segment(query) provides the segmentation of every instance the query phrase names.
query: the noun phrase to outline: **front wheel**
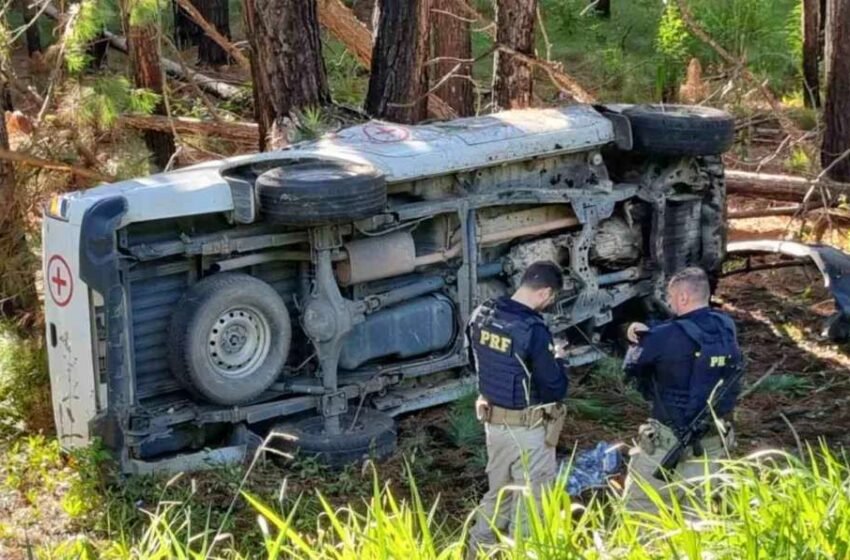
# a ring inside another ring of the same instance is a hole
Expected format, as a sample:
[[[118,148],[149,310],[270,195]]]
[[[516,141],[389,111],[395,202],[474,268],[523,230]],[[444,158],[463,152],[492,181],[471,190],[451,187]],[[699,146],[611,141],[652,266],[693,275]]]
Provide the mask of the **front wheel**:
[[[638,105],[622,111],[630,121],[633,134],[633,150],[648,155],[675,156],[679,157],[719,155],[725,152],[732,146],[735,136],[735,121],[731,115],[723,111],[708,107],[681,105]]]

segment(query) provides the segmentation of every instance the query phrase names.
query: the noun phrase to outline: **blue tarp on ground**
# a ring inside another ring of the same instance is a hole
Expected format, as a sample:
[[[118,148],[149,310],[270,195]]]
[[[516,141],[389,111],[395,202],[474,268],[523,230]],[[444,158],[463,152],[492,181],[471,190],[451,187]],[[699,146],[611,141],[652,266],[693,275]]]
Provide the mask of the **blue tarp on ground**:
[[[598,443],[594,448],[576,453],[574,457],[567,456],[559,461],[561,473],[568,471],[567,490],[571,496],[577,496],[589,488],[606,486],[609,477],[618,473],[623,469],[624,461],[618,445],[612,445],[603,441]]]

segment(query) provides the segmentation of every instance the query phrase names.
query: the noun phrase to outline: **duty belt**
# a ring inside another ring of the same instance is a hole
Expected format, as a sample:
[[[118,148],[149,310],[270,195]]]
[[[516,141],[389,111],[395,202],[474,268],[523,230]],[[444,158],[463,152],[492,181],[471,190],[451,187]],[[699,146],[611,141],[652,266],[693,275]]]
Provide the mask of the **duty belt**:
[[[539,406],[516,410],[503,408],[493,405],[489,405],[489,414],[487,415],[486,422],[499,425],[522,427],[533,427],[538,425],[542,425],[546,417],[546,408],[543,406]]]

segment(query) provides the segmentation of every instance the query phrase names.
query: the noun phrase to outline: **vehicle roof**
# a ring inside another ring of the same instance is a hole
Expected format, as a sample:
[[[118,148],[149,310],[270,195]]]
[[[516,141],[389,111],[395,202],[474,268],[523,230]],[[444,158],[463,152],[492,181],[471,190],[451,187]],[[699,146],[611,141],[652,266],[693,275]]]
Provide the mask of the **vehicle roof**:
[[[382,171],[390,183],[425,178],[518,161],[590,149],[614,141],[612,122],[587,105],[573,105],[560,108],[516,110],[423,125],[403,125],[374,120],[329,134],[316,141],[300,143],[281,150],[211,161],[174,171],[97,187],[72,196],[72,217],[98,199],[119,194],[127,197],[129,209],[124,223],[198,214],[231,211],[233,207],[230,188],[223,175],[234,168],[263,162],[310,158],[335,159],[370,164]]]

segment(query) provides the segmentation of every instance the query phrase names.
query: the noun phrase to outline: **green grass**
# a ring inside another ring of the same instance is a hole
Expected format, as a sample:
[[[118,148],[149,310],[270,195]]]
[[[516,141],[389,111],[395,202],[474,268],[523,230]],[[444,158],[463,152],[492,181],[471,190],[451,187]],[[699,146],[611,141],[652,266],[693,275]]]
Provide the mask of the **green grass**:
[[[582,505],[574,502],[558,483],[545,492],[539,510],[526,495],[519,497],[529,519],[528,530],[502,540],[488,558],[520,559],[618,558],[641,559],[669,558],[754,560],[772,558],[847,558],[850,553],[850,472],[845,455],[820,447],[799,458],[776,450],[725,463],[720,473],[684,491],[682,498],[663,505],[658,494],[652,494],[660,507],[656,515],[628,512],[616,496]],[[256,513],[256,541],[250,550],[239,544],[238,529],[223,528],[210,521],[197,523],[195,495],[180,500],[164,499],[147,509],[146,522],[139,532],[119,539],[99,539],[89,535],[77,535],[40,552],[42,557],[59,559],[82,558],[137,559],[179,558],[360,559],[462,559],[468,526],[468,516],[449,526],[440,519],[441,500],[424,501],[414,478],[410,476],[407,492],[395,491],[372,470],[370,493],[362,503],[337,505],[317,492],[309,528],[300,528],[295,520],[305,518],[299,511],[306,506],[301,499],[274,501],[243,491],[239,502]]]
[[[0,323],[0,436],[9,436],[29,431],[33,433],[53,431],[52,410],[45,348],[42,340],[29,338],[24,335],[15,327],[6,323]]]

